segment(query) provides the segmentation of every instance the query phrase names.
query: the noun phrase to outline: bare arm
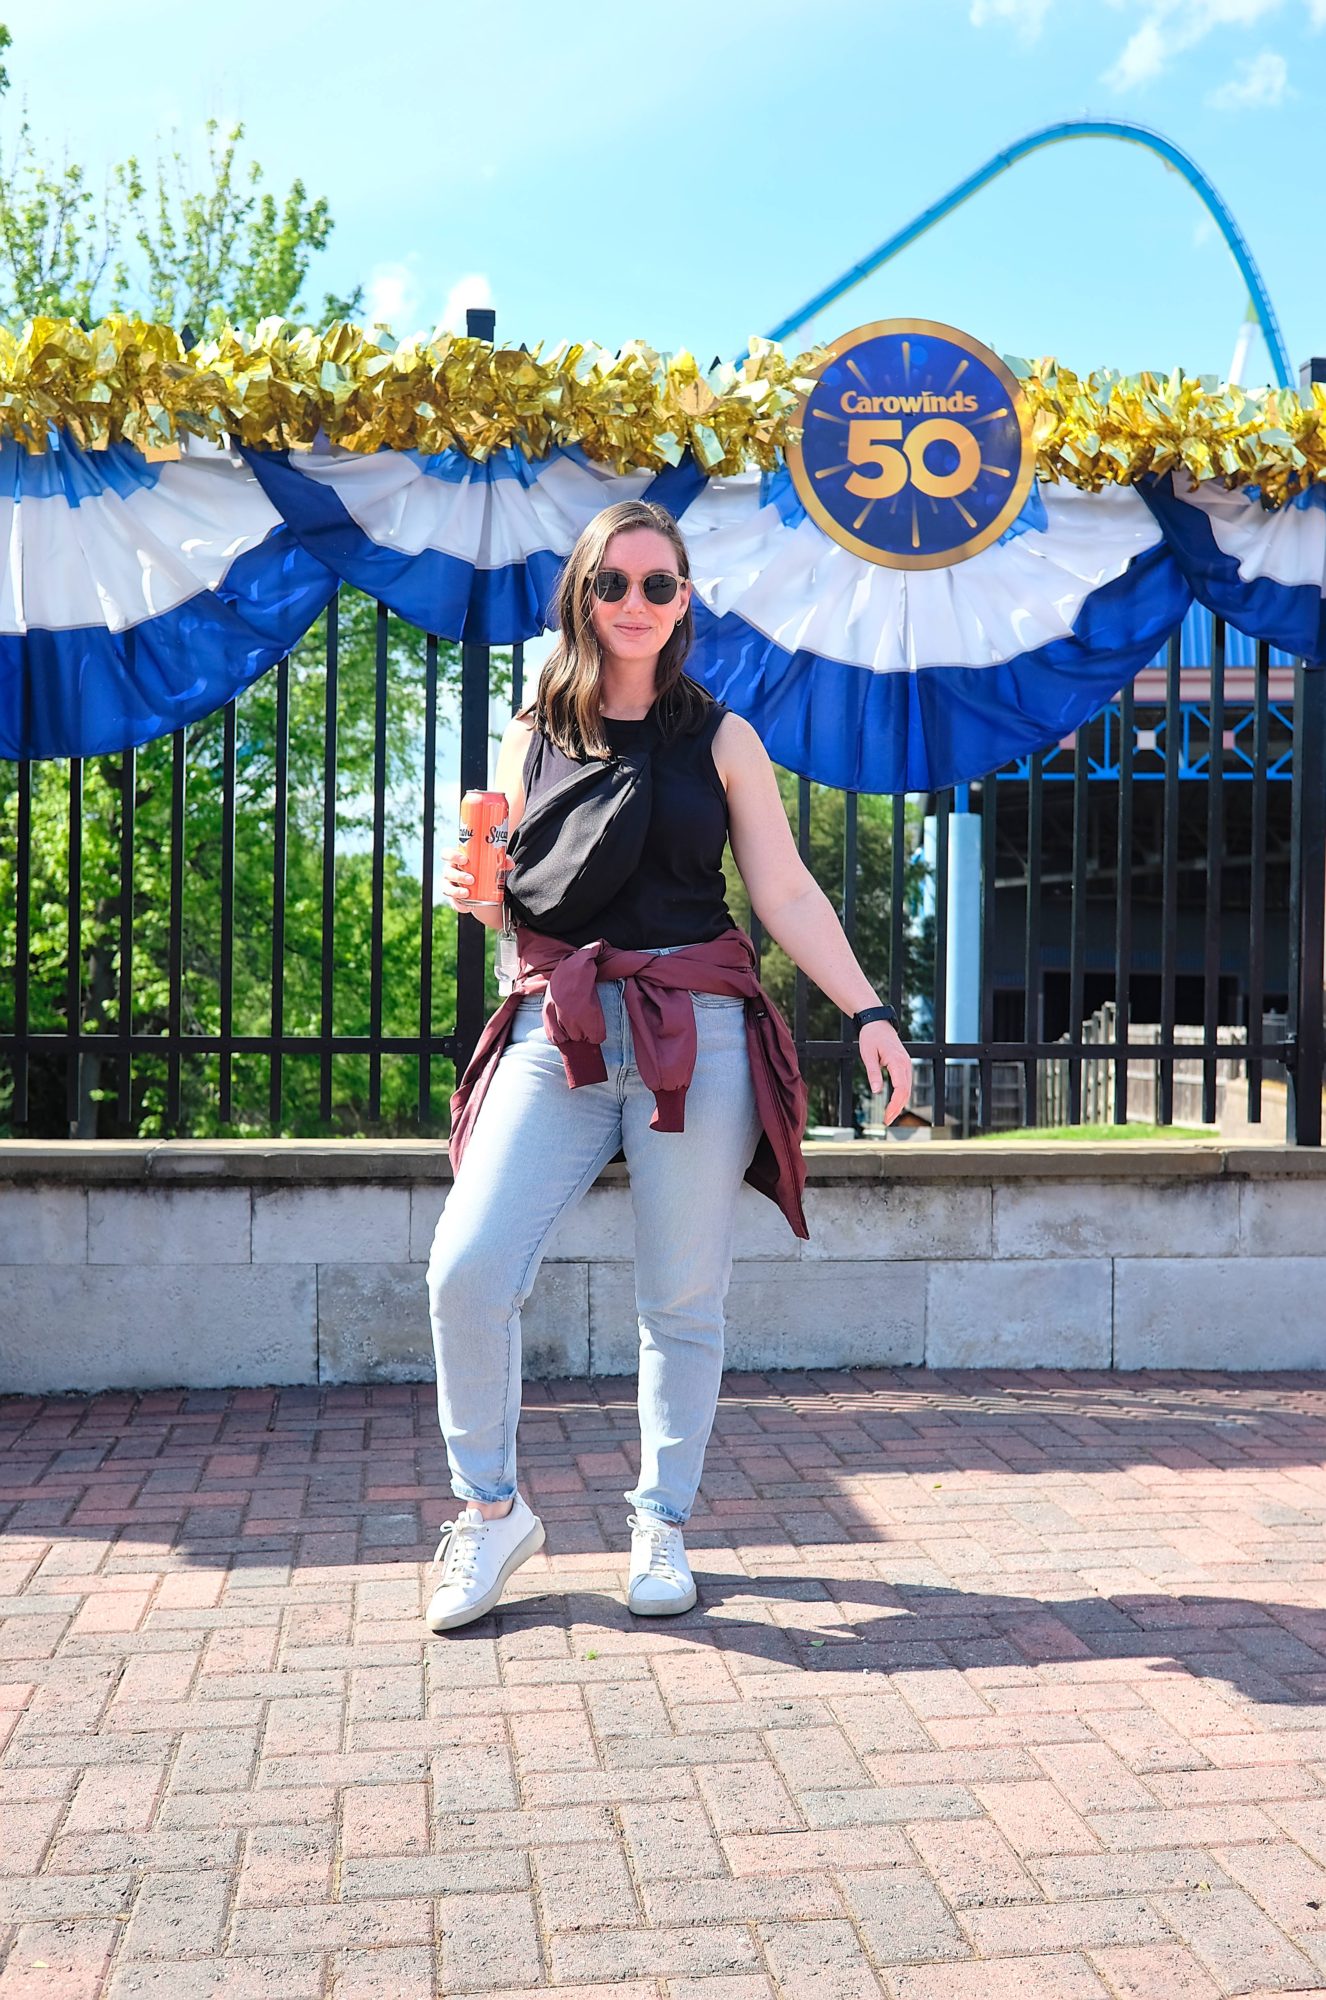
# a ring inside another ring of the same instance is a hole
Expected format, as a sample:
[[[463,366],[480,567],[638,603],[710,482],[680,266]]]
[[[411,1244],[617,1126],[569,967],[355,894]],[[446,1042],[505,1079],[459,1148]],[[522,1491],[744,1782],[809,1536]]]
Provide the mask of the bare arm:
[[[514,717],[504,733],[497,761],[495,788],[507,796],[509,808],[508,833],[513,833],[524,809],[523,768],[532,732],[532,724]],[[466,870],[464,852],[457,847],[448,858],[443,870],[444,894],[459,914],[468,913],[488,928],[499,929],[502,921],[502,905],[470,904],[468,890],[474,876]]]
[[[799,856],[784,810],[773,766],[755,730],[741,717],[730,713],[721,723],[714,742],[714,760],[727,793],[731,845],[735,861],[751,898],[752,909],[767,932],[841,1010],[848,1015],[880,1003],[879,998],[856,958],[832,906]],[[887,1068],[892,1090],[886,1118],[890,1123],[905,1106],[912,1082],[912,1063],[894,1027],[877,1021],[860,1030],[859,1046],[872,1091],[882,1090],[882,1071]]]

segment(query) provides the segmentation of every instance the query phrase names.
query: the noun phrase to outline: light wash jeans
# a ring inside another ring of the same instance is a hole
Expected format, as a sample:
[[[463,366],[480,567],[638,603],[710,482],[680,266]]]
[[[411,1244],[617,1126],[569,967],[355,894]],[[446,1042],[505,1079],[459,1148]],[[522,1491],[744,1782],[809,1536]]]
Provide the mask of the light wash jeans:
[[[636,1233],[636,1292],[640,1345],[638,1392],[641,1447],[640,1483],[623,1497],[639,1509],[680,1525],[690,1517],[716,1408],[723,1360],[724,1301],[731,1273],[737,1195],[760,1135],[740,997],[694,994],[698,1050],[680,1135],[649,1130],[654,1101],[635,1064],[623,982],[602,981],[597,989],[604,1013],[606,1082],[569,1088],[559,1053],[544,1034],[541,992],[522,1000],[433,1239],[427,1274],[441,1424],[456,1497],[498,1502],[516,1491],[516,1435],[521,1403],[521,1314],[553,1228],[620,1149],[627,1158]]]

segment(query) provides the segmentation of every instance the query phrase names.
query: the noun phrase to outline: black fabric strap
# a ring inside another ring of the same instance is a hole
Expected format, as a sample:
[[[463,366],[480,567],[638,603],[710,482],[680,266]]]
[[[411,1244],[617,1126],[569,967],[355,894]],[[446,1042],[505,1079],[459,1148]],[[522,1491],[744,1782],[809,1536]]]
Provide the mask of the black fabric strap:
[[[899,1024],[899,1018],[895,1010],[887,1004],[880,1004],[855,1012],[852,1017],[853,1025],[858,1032],[868,1023],[879,1020],[887,1021],[896,1028]]]

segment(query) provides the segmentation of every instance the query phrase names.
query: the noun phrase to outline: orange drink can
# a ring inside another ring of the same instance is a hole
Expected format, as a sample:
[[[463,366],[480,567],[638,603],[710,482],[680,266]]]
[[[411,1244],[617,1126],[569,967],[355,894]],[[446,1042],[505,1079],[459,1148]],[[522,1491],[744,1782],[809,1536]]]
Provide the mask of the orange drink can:
[[[470,890],[470,901],[482,904],[499,904],[502,900],[502,887],[506,870],[506,852],[508,837],[509,801],[503,792],[472,790],[464,793],[460,810],[459,842],[473,880]]]

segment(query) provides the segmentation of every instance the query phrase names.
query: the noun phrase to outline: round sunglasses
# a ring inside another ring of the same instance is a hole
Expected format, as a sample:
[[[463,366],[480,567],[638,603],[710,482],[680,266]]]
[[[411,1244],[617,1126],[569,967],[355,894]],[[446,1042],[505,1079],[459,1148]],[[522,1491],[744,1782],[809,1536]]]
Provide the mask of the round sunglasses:
[[[593,590],[601,601],[611,603],[618,602],[626,597],[631,580],[625,572],[611,567],[599,567],[593,578]],[[641,580],[642,593],[649,603],[659,605],[670,603],[677,594],[681,579],[675,572],[665,570],[647,574]]]

